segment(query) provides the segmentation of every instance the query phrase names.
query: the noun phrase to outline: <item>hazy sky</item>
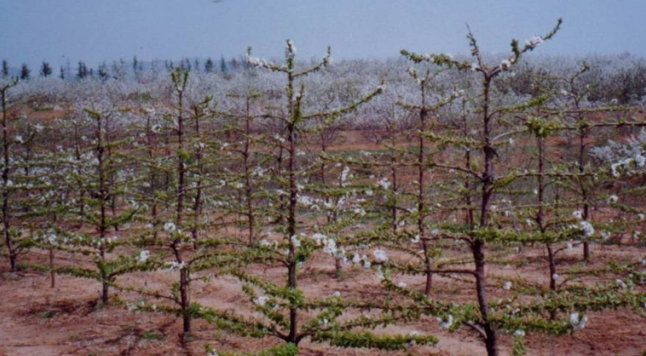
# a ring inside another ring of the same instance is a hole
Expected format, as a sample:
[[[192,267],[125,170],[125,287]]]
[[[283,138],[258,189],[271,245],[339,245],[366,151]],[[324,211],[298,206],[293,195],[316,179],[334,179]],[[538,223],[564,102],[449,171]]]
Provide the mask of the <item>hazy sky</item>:
[[[470,25],[486,52],[506,51],[512,36],[522,40],[548,31],[559,16],[564,18],[563,30],[555,39],[541,49],[542,53],[559,54],[617,53],[628,52],[646,56],[646,0],[289,0],[224,0],[216,4],[211,0],[0,0],[0,58],[6,58],[16,68],[23,60],[33,65],[44,59],[54,63],[83,59],[94,66],[101,61],[122,57],[129,60],[135,55],[144,60],[189,57],[211,57],[243,55],[248,45],[252,45],[256,56],[270,57],[282,55],[285,38],[292,38],[304,58],[323,55],[328,44],[332,45],[334,58],[373,57],[396,57],[401,48],[425,52],[468,53],[465,23]]]

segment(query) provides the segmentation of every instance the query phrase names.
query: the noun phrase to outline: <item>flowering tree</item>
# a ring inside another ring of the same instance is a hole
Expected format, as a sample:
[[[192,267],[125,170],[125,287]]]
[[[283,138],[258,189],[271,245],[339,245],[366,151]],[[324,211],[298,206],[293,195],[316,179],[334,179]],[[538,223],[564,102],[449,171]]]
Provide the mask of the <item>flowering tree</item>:
[[[601,233],[603,239],[607,240],[614,235],[619,242],[626,233],[630,234],[634,243],[643,238],[641,231],[646,214],[638,202],[641,198],[641,191],[638,187],[642,184],[632,187],[631,183],[641,181],[643,177],[643,168],[646,164],[644,145],[646,138],[646,131],[642,128],[639,133],[631,136],[624,142],[609,140],[606,145],[597,147],[591,150],[594,158],[598,160],[605,169],[607,175],[611,177],[605,180],[612,182],[611,186],[613,191],[603,203],[618,212],[618,215],[602,226],[606,230]]]
[[[232,161],[241,163],[240,168],[227,176],[223,176],[224,180],[240,190],[236,197],[233,211],[246,217],[247,240],[250,246],[256,245],[261,231],[258,231],[261,220],[264,216],[264,209],[256,204],[264,194],[262,183],[266,181],[267,162],[272,156],[260,151],[257,147],[266,143],[267,138],[263,135],[258,135],[256,131],[257,121],[264,116],[254,112],[255,103],[262,97],[261,93],[252,88],[247,88],[242,94],[229,93],[228,97],[242,100],[243,107],[239,114],[228,112],[218,112],[219,115],[232,122],[226,126],[226,133],[231,136],[232,144],[225,143],[224,151],[233,154]]]
[[[9,89],[18,84],[15,79],[1,85],[0,88],[0,99],[2,107],[2,140],[3,144],[2,179],[2,204],[3,230],[5,245],[8,251],[11,270],[13,272],[17,272],[17,259],[20,249],[15,240],[18,235],[16,230],[11,227],[10,199],[13,188],[12,187],[11,175],[13,171],[10,158],[11,154],[10,150],[15,141],[9,135],[9,118],[10,114],[9,109]]]
[[[162,178],[164,175],[163,169],[165,156],[160,154],[158,146],[162,143],[160,139],[163,121],[154,107],[144,107],[141,111],[143,118],[142,123],[138,129],[141,132],[138,135],[141,141],[138,145],[143,151],[141,156],[135,156],[138,161],[146,168],[144,173],[147,176],[142,179],[139,201],[143,204],[149,204],[150,217],[148,225],[152,230],[152,235],[153,241],[157,240],[158,235],[162,218],[162,203],[166,201],[164,193],[167,187],[162,186],[164,182]]]
[[[497,329],[510,327],[503,322],[506,318],[497,319],[491,312],[486,287],[487,278],[485,271],[486,262],[485,249],[487,242],[495,243],[503,240],[507,231],[493,226],[492,202],[496,192],[508,186],[516,177],[515,173],[505,176],[496,176],[496,160],[499,156],[496,150],[496,141],[506,136],[503,117],[508,113],[515,112],[536,105],[536,101],[530,101],[510,107],[500,106],[495,108],[492,98],[492,87],[496,78],[518,63],[523,54],[533,50],[544,41],[552,38],[560,28],[560,19],[557,26],[545,36],[537,36],[529,40],[522,47],[516,39],[511,42],[512,53],[510,57],[495,65],[489,65],[484,61],[475,37],[470,33],[468,37],[474,62],[472,63],[457,61],[446,55],[421,55],[402,50],[402,54],[415,62],[429,62],[439,65],[460,70],[471,69],[480,75],[482,92],[479,98],[479,109],[481,120],[478,129],[479,139],[468,143],[481,149],[481,159],[480,172],[468,167],[438,165],[439,168],[450,169],[456,172],[463,172],[476,179],[481,190],[480,197],[480,205],[477,213],[475,226],[465,229],[461,227],[450,229],[448,233],[442,234],[438,238],[460,239],[466,243],[472,253],[475,268],[471,270],[457,271],[473,276],[475,280],[475,290],[477,297],[477,309],[460,309],[461,317],[455,318],[455,313],[443,316],[448,327],[464,323],[480,333],[484,341],[488,355],[498,355],[498,336]],[[442,310],[433,303],[430,312],[437,313]],[[504,130],[496,135],[495,130]]]
[[[120,207],[119,211],[111,210],[112,199],[121,204],[125,199],[124,194],[132,183],[122,155],[115,152],[107,153],[120,145],[128,143],[130,139],[116,141],[110,138],[115,129],[113,120],[118,116],[118,111],[108,110],[103,113],[86,107],[81,118],[83,129],[91,133],[90,145],[80,150],[79,161],[75,157],[78,147],[72,147],[70,151],[61,151],[62,155],[68,157],[64,164],[66,176],[59,189],[63,192],[83,192],[76,197],[83,197],[81,207],[73,199],[55,213],[64,218],[50,223],[48,228],[36,237],[36,242],[68,253],[91,256],[94,268],[82,266],[63,266],[55,268],[54,271],[84,278],[96,279],[101,283],[102,289],[100,296],[101,302],[106,306],[109,300],[109,289],[118,276],[147,267],[138,265],[134,257],[125,255],[109,256],[115,249],[127,242],[115,236],[109,236],[109,231],[130,222],[140,208],[136,203]],[[76,223],[82,228],[75,232],[68,229],[71,223]],[[96,232],[86,232],[85,226],[92,226]],[[110,177],[114,177],[111,185]]]
[[[295,88],[299,79],[328,65],[330,61],[329,54],[319,64],[307,69],[297,69],[295,59],[296,50],[291,41],[287,41],[285,64],[281,65],[250,57],[248,61],[252,65],[281,73],[287,78],[285,116],[267,115],[282,122],[285,128],[276,140],[275,145],[281,145],[286,155],[285,179],[280,182],[285,186],[272,198],[279,202],[279,196],[285,189],[288,198],[283,206],[279,204],[277,213],[284,216],[280,230],[280,240],[263,240],[255,252],[254,262],[274,262],[284,266],[286,283],[284,287],[239,269],[230,272],[245,283],[244,291],[266,321],[247,321],[242,318],[233,319],[219,323],[220,327],[226,326],[229,330],[245,335],[258,336],[274,336],[296,346],[306,337],[319,342],[327,341],[334,345],[346,347],[372,347],[390,349],[400,349],[412,340],[422,344],[436,341],[432,336],[377,336],[367,332],[351,333],[356,327],[370,328],[404,317],[387,314],[371,318],[365,316],[348,320],[340,319],[346,309],[359,306],[342,300],[339,294],[310,300],[298,286],[298,268],[308,260],[316,250],[326,247],[329,252],[336,253],[332,240],[320,232],[310,236],[305,232],[306,227],[300,224],[299,208],[310,189],[302,180],[307,168],[302,166],[298,158],[298,137],[306,122],[319,118],[325,118],[331,121],[367,102],[384,89],[379,87],[357,101],[338,109],[308,113],[304,106],[305,88],[301,81],[299,90]],[[303,322],[306,315],[312,313],[313,317]]]
[[[170,268],[179,269],[179,280],[174,288],[173,295],[169,298],[178,304],[183,321],[183,336],[185,340],[191,333],[191,320],[195,311],[191,304],[190,285],[192,281],[191,272],[194,262],[198,261],[192,256],[187,256],[183,248],[189,237],[185,229],[187,225],[192,233],[190,237],[196,240],[197,236],[197,225],[190,227],[185,220],[185,202],[190,185],[187,180],[189,172],[189,159],[196,158],[196,164],[192,168],[197,167],[197,181],[195,185],[197,191],[195,203],[195,216],[199,216],[201,183],[199,174],[202,167],[201,156],[203,147],[198,143],[196,155],[192,157],[187,146],[188,116],[186,116],[185,97],[189,76],[189,71],[179,68],[171,73],[174,94],[176,101],[176,115],[172,123],[171,129],[176,139],[176,144],[174,148],[176,168],[172,171],[175,176],[175,195],[172,201],[175,209],[173,219],[164,224],[164,229],[168,235],[167,245],[170,249],[175,260],[170,264]],[[196,133],[199,134],[199,120],[212,98],[207,97],[199,108],[195,111]]]
[[[397,146],[397,142],[391,142],[388,147],[391,152],[387,165],[392,181],[384,177],[377,182],[379,189],[390,193],[393,208],[391,217],[393,221],[390,227],[381,227],[365,236],[361,243],[378,246],[409,255],[414,262],[399,264],[392,260],[387,260],[383,251],[377,249],[375,266],[384,267],[401,274],[425,275],[425,284],[424,293],[430,296],[432,288],[432,277],[434,273],[460,273],[455,270],[445,271],[438,271],[433,261],[442,252],[432,245],[437,230],[433,230],[431,235],[427,231],[427,219],[433,210],[433,205],[429,204],[430,185],[427,172],[432,168],[438,168],[442,166],[434,161],[434,156],[442,149],[438,146],[429,148],[429,141],[438,136],[433,131],[436,122],[428,120],[436,119],[437,112],[460,96],[457,92],[442,96],[439,89],[437,95],[431,96],[429,92],[437,77],[442,74],[442,70],[433,74],[430,68],[422,69],[424,74],[420,74],[417,69],[410,67],[408,72],[417,85],[419,98],[416,103],[398,102],[396,103],[417,118],[415,131],[407,135],[406,142],[416,142],[414,149]],[[409,188],[403,183],[397,184],[397,171],[414,170],[415,179]],[[373,163],[363,160],[352,163],[377,168],[384,163],[379,162]],[[412,221],[414,228],[398,228],[408,220]],[[413,247],[405,246],[408,239],[413,243]]]

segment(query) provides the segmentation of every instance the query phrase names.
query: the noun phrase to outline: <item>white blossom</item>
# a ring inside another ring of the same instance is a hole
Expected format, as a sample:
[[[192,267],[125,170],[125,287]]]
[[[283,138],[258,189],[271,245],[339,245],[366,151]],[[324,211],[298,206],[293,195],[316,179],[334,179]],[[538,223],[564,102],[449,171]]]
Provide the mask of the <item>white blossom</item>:
[[[324,244],[324,240],[325,241],[329,238],[325,235],[320,233],[314,233],[312,236],[312,237],[316,242],[319,246]]]
[[[167,271],[180,270],[185,268],[186,266],[184,262],[179,263],[174,261],[170,262],[167,262],[166,265],[166,269]]]
[[[265,296],[259,296],[253,300],[254,304],[259,305],[257,306],[263,307],[267,304],[266,303],[269,299],[269,297]]]
[[[165,223],[164,225],[164,229],[167,233],[171,233],[175,231],[177,228],[174,222],[168,221],[170,222]]]
[[[303,195],[301,195],[297,197],[297,199],[298,203],[304,206],[309,207],[313,205],[314,205],[314,201],[311,197]]]
[[[616,279],[615,282],[623,289],[627,289],[628,287],[626,283],[622,280],[620,279]]]
[[[150,253],[148,250],[141,250],[137,260],[139,263],[144,263],[149,259]]]
[[[350,170],[350,168],[346,166],[343,170],[341,174],[341,182],[342,184],[346,183],[349,176]]]
[[[639,167],[644,167],[644,166],[646,163],[646,157],[639,153],[636,153],[634,157],[635,164]]]
[[[376,249],[373,253],[373,254],[375,258],[378,262],[386,262],[388,259],[386,252],[380,249]]]
[[[578,312],[573,312],[575,313],[570,314],[570,323],[574,329],[575,330],[579,330],[584,328],[588,320],[586,316],[583,316],[581,319]]]
[[[544,43],[544,39],[540,36],[535,36],[525,41],[525,43],[527,47],[534,48],[543,43]]]
[[[384,280],[385,278],[385,276],[381,268],[381,267],[380,265],[377,271],[378,272],[377,276],[380,281]]]
[[[286,56],[292,59],[297,52],[297,49],[293,43],[293,42],[290,38],[288,41],[287,39],[286,50]]]
[[[363,255],[361,260],[362,260],[363,265],[365,268],[369,268],[371,267],[371,263],[367,256],[365,255]]]
[[[301,243],[297,236],[293,235],[290,239],[293,245],[293,246],[297,248],[301,246]]]
[[[335,256],[338,255],[340,250],[337,248],[336,241],[332,239],[328,239],[324,241],[324,247],[323,251],[328,254]]]
[[[388,179],[384,177],[380,180],[379,180],[377,184],[385,190],[388,190],[391,185],[391,184],[388,180]]]
[[[583,232],[586,237],[592,236],[594,234],[595,230],[591,223],[587,221],[584,220],[579,223],[579,226]]]
[[[454,320],[453,315],[449,314],[446,320],[441,318],[437,318],[438,321],[442,329],[449,329],[453,323]]]

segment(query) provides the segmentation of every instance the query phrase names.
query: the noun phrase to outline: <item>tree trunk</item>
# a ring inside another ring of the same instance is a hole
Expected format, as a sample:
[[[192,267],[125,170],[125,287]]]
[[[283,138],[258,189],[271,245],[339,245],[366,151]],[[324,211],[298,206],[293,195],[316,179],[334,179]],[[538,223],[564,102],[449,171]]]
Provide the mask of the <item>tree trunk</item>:
[[[490,89],[492,77],[486,73],[484,82],[483,101],[483,113],[484,165],[482,195],[480,214],[480,227],[485,229],[489,224],[489,218],[490,200],[493,194],[494,176],[494,163],[495,151],[491,137],[491,118],[489,112]],[[498,356],[496,331],[488,320],[488,309],[486,289],[485,252],[485,242],[481,240],[473,240],[472,247],[475,265],[475,271],[477,294],[480,312],[483,319],[483,327],[485,332],[486,338],[485,342],[488,356]]]
[[[183,333],[182,337],[185,342],[190,335],[192,318],[190,306],[190,274],[188,268],[184,268],[180,270],[180,302],[182,314],[183,328]]]

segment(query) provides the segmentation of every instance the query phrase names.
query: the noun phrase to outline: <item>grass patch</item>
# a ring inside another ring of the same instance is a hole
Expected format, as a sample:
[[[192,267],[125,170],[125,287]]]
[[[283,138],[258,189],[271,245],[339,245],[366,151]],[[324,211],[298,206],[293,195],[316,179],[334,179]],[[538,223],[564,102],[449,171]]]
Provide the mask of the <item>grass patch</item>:
[[[163,340],[165,336],[162,333],[154,331],[144,331],[141,336],[143,339],[150,340]]]
[[[44,319],[49,319],[53,318],[56,314],[56,312],[50,311],[45,311],[38,314],[39,318]]]
[[[54,107],[33,107],[32,109],[36,112],[47,112],[55,110],[52,108]]]

